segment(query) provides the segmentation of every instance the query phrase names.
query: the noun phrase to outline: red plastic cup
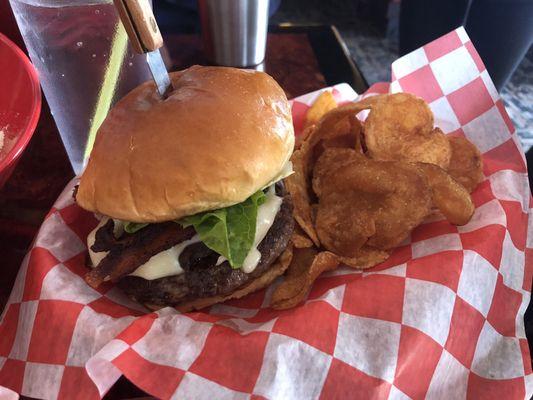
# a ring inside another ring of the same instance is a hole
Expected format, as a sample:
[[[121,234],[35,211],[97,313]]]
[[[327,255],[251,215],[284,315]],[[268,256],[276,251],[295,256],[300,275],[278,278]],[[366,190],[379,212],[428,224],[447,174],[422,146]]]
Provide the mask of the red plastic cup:
[[[25,54],[11,41],[7,37],[0,33],[0,131],[3,131],[4,139],[4,146],[9,146],[0,151],[0,188],[2,188],[14,169],[21,155],[33,134],[39,118],[41,107],[41,92],[37,72]]]

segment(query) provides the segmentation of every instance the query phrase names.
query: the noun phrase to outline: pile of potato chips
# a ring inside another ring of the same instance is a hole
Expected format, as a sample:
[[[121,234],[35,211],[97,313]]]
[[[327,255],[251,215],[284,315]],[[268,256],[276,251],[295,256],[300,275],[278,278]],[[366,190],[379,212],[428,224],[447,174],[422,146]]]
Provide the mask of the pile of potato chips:
[[[408,237],[411,231],[432,214],[441,213],[451,224],[465,225],[475,211],[470,195],[483,178],[481,154],[477,148],[465,138],[447,136],[438,128],[433,127],[433,114],[424,100],[407,93],[372,96],[358,102],[337,106],[331,92],[322,93],[308,112],[306,124],[293,155],[294,174],[285,180],[294,204],[294,215],[297,225],[292,239],[293,255],[284,280],[274,291],[271,302],[273,308],[284,309],[293,307],[304,300],[312,284],[321,273],[344,265],[359,269],[369,268],[386,260],[394,249]],[[364,124],[356,117],[362,110],[370,110]]]

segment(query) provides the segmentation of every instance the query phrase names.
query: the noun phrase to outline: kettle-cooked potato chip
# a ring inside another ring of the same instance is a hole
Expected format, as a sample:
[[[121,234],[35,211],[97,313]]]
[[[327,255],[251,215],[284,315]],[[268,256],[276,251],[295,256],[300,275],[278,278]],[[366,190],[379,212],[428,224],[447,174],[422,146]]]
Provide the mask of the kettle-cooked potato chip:
[[[294,218],[300,226],[318,247],[320,243],[313,224],[313,217],[311,207],[311,177],[312,165],[315,149],[320,142],[325,141],[327,145],[334,147],[340,143],[336,141],[339,137],[354,134],[355,130],[359,129],[356,134],[360,134],[360,122],[354,123],[348,119],[345,124],[343,120],[368,107],[367,103],[360,105],[350,104],[336,108],[325,115],[320,121],[316,128],[309,130],[309,135],[302,143],[300,149],[294,152],[291,160],[293,164],[294,174],[290,176],[285,180],[287,188],[291,195],[294,205]],[[352,140],[355,146],[356,139]]]
[[[319,208],[316,221],[316,230],[322,244],[329,250],[346,257],[355,257],[359,248],[366,244],[382,250],[393,248],[403,241],[414,227],[418,226],[431,211],[432,201],[430,188],[419,170],[412,164],[390,161],[378,161],[356,156],[351,162],[333,170],[322,179],[319,197]],[[328,158],[331,152],[323,154]]]
[[[322,245],[327,249],[339,255],[349,257],[355,257],[358,251],[376,231],[375,221],[373,217],[376,211],[378,197],[371,195],[365,196],[355,192],[350,195],[338,192],[333,192],[328,195],[321,198],[319,204],[316,220],[316,230]]]
[[[293,233],[291,237],[291,241],[293,244],[295,248],[308,248],[313,247],[313,243],[312,241],[299,226],[300,225],[296,224]]]
[[[440,129],[433,127],[433,115],[428,105],[421,99],[411,94],[405,93],[398,93],[392,95],[384,96],[373,105],[366,121],[364,130],[366,146],[370,157],[377,160],[396,160],[412,162],[421,162],[432,163],[447,169],[450,161],[451,153],[450,144]]]
[[[341,263],[355,269],[367,269],[372,267],[383,262],[390,256],[390,252],[373,248],[364,245],[361,249],[359,249],[355,257],[352,258],[348,257],[338,257]]]
[[[339,264],[338,256],[328,251],[318,253],[315,249],[306,248],[308,249],[295,249],[292,261],[288,269],[285,279],[275,290],[272,295],[271,303],[271,307],[275,309],[287,309],[295,306],[305,299],[313,283],[322,273],[336,268]]]
[[[329,111],[337,107],[337,103],[330,91],[323,91],[318,97],[307,111],[306,116],[305,127],[315,124]]]
[[[291,195],[294,208],[293,212],[294,218],[298,224],[309,237],[314,242],[316,246],[320,245],[313,223],[308,179],[305,174],[305,170],[303,164],[303,158],[302,149],[294,152],[291,158],[293,166],[294,174],[286,178],[285,182],[287,189]]]
[[[316,125],[311,125],[307,127],[300,133],[300,134],[295,137],[295,150],[298,150],[301,146],[301,145],[307,138],[311,133],[313,131],[316,129]]]
[[[427,104],[421,99],[408,93],[390,95],[379,95],[332,109],[307,128],[300,147],[293,155],[294,174],[287,179],[287,187],[293,199],[295,219],[299,225],[293,234],[294,256],[283,283],[273,292],[272,308],[283,309],[293,307],[304,300],[312,284],[321,273],[343,264],[356,269],[370,268],[386,260],[394,249],[437,207],[452,224],[462,225],[470,221],[474,208],[469,192],[483,179],[481,155],[473,144],[462,138],[449,138],[438,128],[433,128],[433,115]],[[310,117],[323,114],[329,101],[325,93],[318,99]],[[359,112],[370,108],[369,115],[364,125],[355,117]]]
[[[446,218],[450,222],[455,225],[464,225],[470,220],[474,212],[475,208],[471,198],[466,188],[456,181],[445,171],[441,168],[433,164],[419,163],[417,165],[426,177],[429,185],[432,191],[433,202]]]
[[[483,171],[483,165],[481,155],[477,147],[465,138],[461,137],[449,137],[452,152],[451,155],[450,163],[447,169],[448,173],[458,182],[466,188],[471,193],[484,178]]]
[[[322,193],[322,188],[324,180],[329,175],[333,173],[337,169],[352,162],[357,160],[358,157],[364,157],[352,149],[348,148],[330,148],[325,150],[315,163],[313,172],[312,185],[314,193],[319,197]]]

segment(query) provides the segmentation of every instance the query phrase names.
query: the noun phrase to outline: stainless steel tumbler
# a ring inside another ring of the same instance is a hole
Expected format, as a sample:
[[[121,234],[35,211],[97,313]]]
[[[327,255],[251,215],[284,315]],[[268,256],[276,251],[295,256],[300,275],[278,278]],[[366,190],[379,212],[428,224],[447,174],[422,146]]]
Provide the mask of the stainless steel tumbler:
[[[208,59],[218,65],[241,67],[247,67],[259,64],[264,60],[267,34],[269,0],[198,0],[202,26],[202,34],[205,52]]]

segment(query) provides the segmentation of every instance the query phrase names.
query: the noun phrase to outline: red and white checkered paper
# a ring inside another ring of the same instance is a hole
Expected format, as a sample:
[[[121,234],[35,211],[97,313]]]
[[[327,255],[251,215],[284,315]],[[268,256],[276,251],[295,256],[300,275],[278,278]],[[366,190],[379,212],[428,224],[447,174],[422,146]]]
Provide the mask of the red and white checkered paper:
[[[368,93],[408,91],[426,98],[435,114],[436,124],[451,134],[466,136],[483,151],[485,180],[473,194],[477,212],[467,226],[455,227],[442,220],[433,220],[414,230],[408,243],[395,250],[389,261],[363,273],[343,268],[318,278],[305,304],[291,310],[277,312],[268,308],[270,289],[199,312],[181,314],[170,307],[151,314],[129,300],[111,284],[94,291],[84,283],[87,233],[97,224],[93,216],[77,207],[70,198],[74,181],[64,191],[45,220],[33,246],[22,265],[11,297],[0,322],[0,386],[0,397],[17,397],[13,392],[40,398],[100,398],[122,374],[155,397],[180,399],[261,398],[283,399],[346,398],[433,399],[528,398],[532,394],[533,376],[522,316],[530,299],[533,270],[533,225],[529,220],[530,194],[523,154],[506,111],[478,55],[462,27],[392,63],[393,83],[374,85]],[[301,128],[303,117],[316,92],[294,100],[292,105],[296,130]],[[339,101],[353,100],[357,95],[345,83],[331,88]]]

